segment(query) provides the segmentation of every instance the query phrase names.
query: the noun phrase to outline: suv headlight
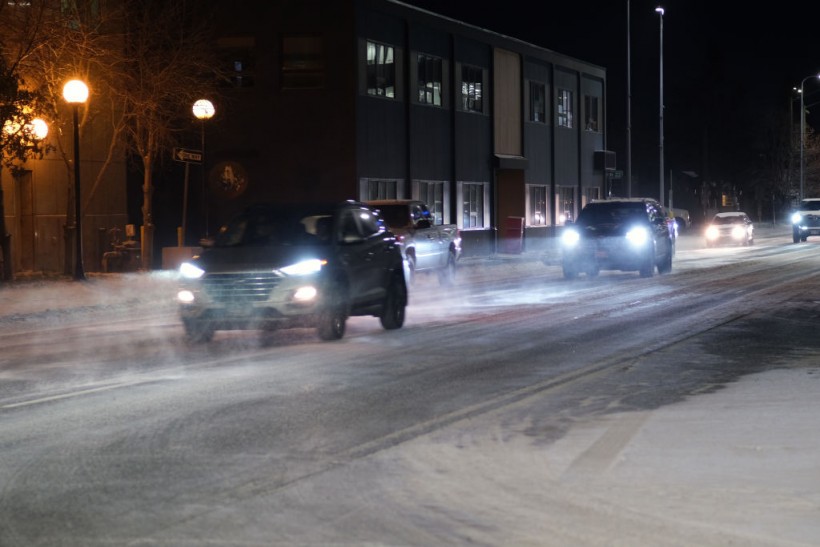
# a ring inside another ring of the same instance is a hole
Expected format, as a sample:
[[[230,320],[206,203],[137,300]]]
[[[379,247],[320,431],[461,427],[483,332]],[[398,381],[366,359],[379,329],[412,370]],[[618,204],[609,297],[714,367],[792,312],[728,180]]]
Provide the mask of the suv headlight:
[[[565,229],[561,235],[561,241],[564,247],[573,247],[578,244],[580,239],[580,235],[577,230],[573,229]]]
[[[795,213],[791,216],[791,220],[793,224],[798,224],[800,223],[802,219],[802,215],[799,213]]]
[[[204,275],[205,271],[197,266],[193,264],[188,262],[183,262],[179,268],[179,272],[181,276],[187,279],[198,279]]]
[[[318,273],[327,262],[326,260],[314,259],[309,259],[279,269],[281,273],[290,276],[300,276]]]
[[[705,234],[706,238],[710,240],[714,240],[718,238],[719,236],[719,230],[714,226],[711,225],[706,229]]]
[[[649,239],[649,233],[646,227],[641,226],[637,226],[630,229],[626,234],[626,238],[632,245],[636,246],[643,246]]]

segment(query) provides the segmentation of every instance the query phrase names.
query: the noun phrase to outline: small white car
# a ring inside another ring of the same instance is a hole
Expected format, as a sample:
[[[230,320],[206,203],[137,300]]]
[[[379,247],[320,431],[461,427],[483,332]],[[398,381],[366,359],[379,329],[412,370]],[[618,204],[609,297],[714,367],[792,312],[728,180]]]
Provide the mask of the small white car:
[[[722,212],[715,215],[705,231],[706,247],[712,247],[725,244],[743,245],[745,246],[754,244],[754,227],[752,221],[745,212]]]

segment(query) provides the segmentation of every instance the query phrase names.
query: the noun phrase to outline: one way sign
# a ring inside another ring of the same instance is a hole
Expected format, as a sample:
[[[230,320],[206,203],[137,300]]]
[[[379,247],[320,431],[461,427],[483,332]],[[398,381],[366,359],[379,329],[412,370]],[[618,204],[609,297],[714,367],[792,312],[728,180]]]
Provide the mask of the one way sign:
[[[202,151],[198,150],[191,150],[180,148],[174,148],[173,153],[173,159],[177,161],[189,163],[201,163],[203,156]]]

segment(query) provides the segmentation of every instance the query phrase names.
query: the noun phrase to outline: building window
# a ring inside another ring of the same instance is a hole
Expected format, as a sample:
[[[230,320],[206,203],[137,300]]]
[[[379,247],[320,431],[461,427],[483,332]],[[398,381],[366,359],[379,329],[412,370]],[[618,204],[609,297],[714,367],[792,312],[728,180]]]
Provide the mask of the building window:
[[[531,81],[529,85],[530,97],[529,96],[530,121],[543,123],[546,121],[545,112],[545,84]]]
[[[557,123],[559,127],[573,128],[573,122],[572,97],[572,92],[568,90],[559,89],[557,96],[557,114],[558,118]]]
[[[480,183],[463,183],[461,187],[462,195],[462,211],[461,228],[467,229],[472,228],[485,228],[485,193],[487,185]]]
[[[466,65],[462,65],[461,76],[461,82],[462,110],[470,112],[483,112],[483,105],[482,101],[483,93],[483,70],[480,68]]]
[[[253,37],[241,36],[233,36],[219,39],[217,43],[226,78],[221,82],[226,86],[239,87],[249,87],[254,85],[254,57],[255,41]]]
[[[367,41],[366,47],[367,51],[366,65],[367,81],[367,94],[370,95],[391,98],[396,98],[396,69],[394,55],[394,47],[370,41]]]
[[[325,64],[322,38],[318,36],[284,36],[282,44],[282,63],[281,67],[282,83],[282,88],[287,89],[322,88],[325,84]]]
[[[398,196],[398,180],[370,179],[365,179],[363,186],[364,200],[391,199],[396,199]]]
[[[575,212],[575,187],[559,186],[557,188],[558,220],[558,225],[563,225],[567,222],[573,221]]]
[[[442,106],[442,59],[419,53],[417,61],[418,103],[438,106]]]
[[[600,199],[600,188],[596,187],[584,188],[584,202],[580,205],[583,207],[588,203],[593,200]]]
[[[548,224],[549,219],[547,205],[547,186],[541,186],[531,185],[528,190],[527,217],[528,226],[544,226]]]
[[[585,107],[585,118],[586,116],[585,128],[587,131],[596,132],[600,131],[599,107],[600,101],[599,97],[587,95],[584,99]]]
[[[418,181],[417,184],[418,199],[426,203],[434,219],[434,223],[439,225],[444,223],[444,183],[441,181]]]

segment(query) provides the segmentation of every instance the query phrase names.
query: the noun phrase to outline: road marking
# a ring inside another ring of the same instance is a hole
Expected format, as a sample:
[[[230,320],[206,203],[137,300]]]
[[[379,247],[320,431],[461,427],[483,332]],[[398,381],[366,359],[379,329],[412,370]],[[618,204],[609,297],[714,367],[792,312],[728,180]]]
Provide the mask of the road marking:
[[[14,403],[5,404],[0,406],[0,409],[8,409],[39,404],[64,399],[86,395],[92,393],[101,392],[136,385],[157,382],[157,378],[137,380],[82,390],[58,395]]]

